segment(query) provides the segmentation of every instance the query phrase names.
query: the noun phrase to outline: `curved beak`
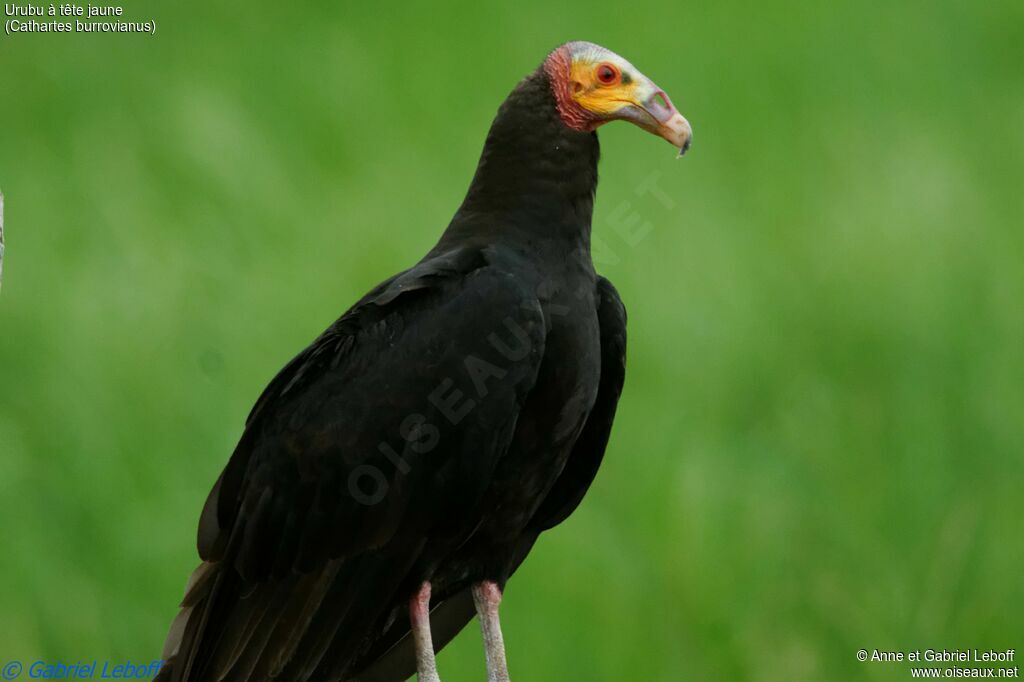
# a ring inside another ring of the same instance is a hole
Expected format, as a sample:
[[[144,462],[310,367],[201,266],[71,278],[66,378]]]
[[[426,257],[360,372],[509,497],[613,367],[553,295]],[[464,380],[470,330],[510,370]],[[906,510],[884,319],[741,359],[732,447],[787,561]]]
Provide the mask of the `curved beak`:
[[[630,120],[640,127],[668,141],[680,150],[679,156],[685,154],[692,144],[692,129],[689,123],[676,108],[667,94],[652,82],[649,81],[637,90],[638,101],[631,101],[622,116]]]

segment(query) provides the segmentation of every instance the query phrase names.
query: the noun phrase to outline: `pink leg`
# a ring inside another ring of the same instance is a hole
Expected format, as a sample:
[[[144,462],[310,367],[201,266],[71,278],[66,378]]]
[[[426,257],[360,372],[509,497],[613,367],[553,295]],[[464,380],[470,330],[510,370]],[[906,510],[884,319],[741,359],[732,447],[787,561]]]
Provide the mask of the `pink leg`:
[[[502,633],[500,626],[498,609],[503,595],[495,582],[485,581],[473,586],[472,592],[477,612],[480,620],[485,652],[488,675],[488,682],[509,682],[509,676]]]
[[[410,622],[415,645],[418,682],[440,682],[437,669],[430,627],[430,607],[431,586],[429,582],[424,582],[418,592],[410,599],[409,608]]]

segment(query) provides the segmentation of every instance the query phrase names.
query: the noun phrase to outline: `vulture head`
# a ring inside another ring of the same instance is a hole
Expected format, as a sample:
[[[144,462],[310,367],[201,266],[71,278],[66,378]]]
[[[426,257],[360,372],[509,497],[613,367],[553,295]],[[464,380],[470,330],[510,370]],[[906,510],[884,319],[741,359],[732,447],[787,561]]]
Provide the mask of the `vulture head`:
[[[559,114],[566,125],[576,130],[591,131],[609,121],[626,120],[668,141],[680,150],[680,155],[686,152],[692,141],[692,131],[689,123],[676,108],[666,93],[625,59],[610,50],[589,42],[577,41],[566,43],[555,50],[545,59],[544,68],[552,82]]]

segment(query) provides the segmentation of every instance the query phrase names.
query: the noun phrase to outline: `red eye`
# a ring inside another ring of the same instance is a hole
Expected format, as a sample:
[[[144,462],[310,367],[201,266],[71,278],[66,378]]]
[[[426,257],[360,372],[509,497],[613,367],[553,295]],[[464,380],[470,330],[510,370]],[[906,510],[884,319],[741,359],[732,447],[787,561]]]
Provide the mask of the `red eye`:
[[[605,85],[610,85],[616,83],[619,78],[619,70],[611,64],[605,63],[598,66],[596,72],[596,76],[599,82]]]

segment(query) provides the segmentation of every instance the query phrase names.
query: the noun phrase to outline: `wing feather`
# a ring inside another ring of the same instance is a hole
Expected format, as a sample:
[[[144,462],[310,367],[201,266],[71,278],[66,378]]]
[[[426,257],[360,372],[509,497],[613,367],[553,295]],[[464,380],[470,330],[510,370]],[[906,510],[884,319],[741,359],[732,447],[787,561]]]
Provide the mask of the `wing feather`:
[[[603,459],[625,378],[626,360],[626,311],[615,287],[605,277],[599,277],[597,285],[601,351],[601,374],[597,398],[564,469],[531,521],[530,526],[538,532],[554,527],[566,519],[579,505],[594,479]]]
[[[186,602],[189,615],[175,625],[167,647],[174,654],[161,679],[264,679],[275,673],[286,679],[337,678],[382,629],[414,566],[426,561],[423,552],[432,533],[453,533],[453,522],[475,506],[513,433],[516,415],[534,381],[543,353],[545,322],[538,300],[511,277],[487,265],[478,254],[447,254],[383,283],[353,307],[272,380],[251,412],[238,447],[211,492],[201,516],[198,545],[205,562]],[[511,362],[488,339],[510,320],[530,336],[530,353]],[[488,383],[485,395],[474,394],[477,378],[465,367],[468,356],[505,366],[501,380]],[[472,418],[454,419],[452,400],[471,407]]]

